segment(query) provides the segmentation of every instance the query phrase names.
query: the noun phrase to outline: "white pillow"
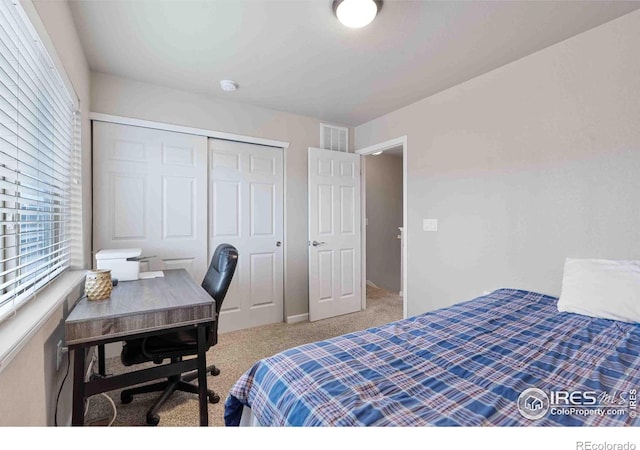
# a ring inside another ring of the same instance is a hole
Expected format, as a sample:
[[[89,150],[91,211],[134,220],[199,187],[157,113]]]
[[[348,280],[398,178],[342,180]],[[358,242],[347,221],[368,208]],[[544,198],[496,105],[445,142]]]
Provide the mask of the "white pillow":
[[[635,323],[640,323],[640,261],[626,260],[583,259],[567,258],[565,262],[561,293],[557,306],[559,311],[571,312],[599,318],[603,318]]]

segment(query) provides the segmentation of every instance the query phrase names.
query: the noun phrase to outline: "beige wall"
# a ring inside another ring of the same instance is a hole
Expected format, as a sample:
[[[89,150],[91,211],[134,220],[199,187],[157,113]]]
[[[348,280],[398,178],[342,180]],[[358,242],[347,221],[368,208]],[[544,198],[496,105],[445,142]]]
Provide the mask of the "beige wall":
[[[65,426],[71,424],[73,371],[73,358],[69,359],[69,355],[63,355],[61,367],[56,371],[56,347],[59,340],[64,341],[64,319],[72,307],[82,294],[82,283],[76,286],[66,298],[61,306],[46,321],[9,364],[0,374],[0,426],[54,426],[57,408],[57,426]]]
[[[285,199],[287,212],[285,225],[287,235],[285,293],[285,317],[308,313],[307,194],[307,149],[311,146],[319,146],[319,120],[213,98],[207,96],[139,82],[99,73],[92,73],[91,84],[92,111],[102,113],[218,131],[289,142],[290,146],[286,151]]]
[[[19,353],[0,374],[0,425],[27,425],[40,426],[53,425],[56,399],[60,386],[63,385],[58,412],[58,418],[61,424],[66,424],[70,421],[71,403],[71,374],[67,378],[63,386],[66,365],[57,370],[55,366],[56,344],[60,339],[64,340],[63,320],[69,308],[80,296],[79,286],[42,326]],[[90,197],[90,138],[88,114],[89,108],[89,70],[74,27],[69,7],[66,1],[35,1],[34,5],[54,45],[80,100],[83,116],[82,127],[83,176],[84,186],[83,193],[85,258],[88,258],[91,210]],[[27,11],[30,6],[27,2],[23,2]]]
[[[366,198],[366,217],[368,222],[366,229],[366,278],[374,284],[397,294],[401,289],[401,242],[397,237],[400,233],[398,227],[402,227],[403,215],[403,161],[401,156],[384,154],[365,156]]]
[[[407,134],[408,144],[408,268],[408,313],[412,315],[467,299],[501,287],[518,288],[559,295],[564,257],[638,258],[640,248],[640,82],[640,12],[635,12],[356,128],[356,149]],[[422,232],[422,218],[439,218],[439,232]]]

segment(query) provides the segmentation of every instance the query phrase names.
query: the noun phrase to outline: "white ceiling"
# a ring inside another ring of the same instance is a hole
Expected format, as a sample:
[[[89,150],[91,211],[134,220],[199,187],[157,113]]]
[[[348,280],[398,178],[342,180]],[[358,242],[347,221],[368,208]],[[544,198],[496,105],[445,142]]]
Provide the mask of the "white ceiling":
[[[331,0],[210,0],[206,1],[128,0],[71,0],[71,9],[92,70],[279,110],[315,117],[328,122],[355,126],[462,82],[639,8],[638,1],[417,1],[385,0],[381,12],[372,24],[362,29],[349,29],[341,25],[332,13]],[[231,94],[220,90],[219,79],[234,79],[241,87]]]

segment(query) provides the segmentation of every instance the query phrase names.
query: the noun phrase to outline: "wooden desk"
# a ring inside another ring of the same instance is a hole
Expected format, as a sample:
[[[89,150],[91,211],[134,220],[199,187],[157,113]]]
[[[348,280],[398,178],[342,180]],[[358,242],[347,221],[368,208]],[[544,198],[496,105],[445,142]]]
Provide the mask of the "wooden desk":
[[[72,425],[84,425],[85,399],[93,395],[197,369],[198,373],[200,426],[208,426],[207,382],[206,377],[206,344],[205,325],[216,319],[215,303],[211,296],[193,280],[184,269],[164,270],[164,277],[144,280],[121,282],[114,286],[110,299],[91,301],[84,297],[77,303],[65,321],[66,343],[74,354],[74,376]],[[171,363],[114,376],[85,381],[86,349],[93,346],[102,346],[107,343],[194,327],[198,327],[198,357],[175,363]]]

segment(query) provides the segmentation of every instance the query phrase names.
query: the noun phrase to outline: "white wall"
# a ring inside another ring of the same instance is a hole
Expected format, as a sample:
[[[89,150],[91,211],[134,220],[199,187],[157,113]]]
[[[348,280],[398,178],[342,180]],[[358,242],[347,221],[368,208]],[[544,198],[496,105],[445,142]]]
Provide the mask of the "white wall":
[[[559,295],[564,257],[639,258],[640,250],[640,78],[640,11],[632,13],[356,128],[356,149],[407,134],[408,144],[408,224],[408,313],[412,315],[481,295],[485,291],[507,286]],[[439,231],[429,233],[421,231],[422,218],[439,218]]]
[[[370,155],[365,157],[366,197],[366,217],[368,221],[366,229],[366,272],[367,280],[372,282],[377,286],[398,294],[401,289],[401,242],[397,237],[400,233],[398,227],[403,227],[403,161],[401,155],[391,155],[384,153],[380,155]]]
[[[91,73],[91,97],[92,111],[102,113],[212,130],[289,142],[290,146],[286,151],[285,197],[287,213],[285,225],[287,235],[285,293],[285,317],[308,313],[307,182],[307,149],[311,146],[319,147],[319,123],[317,119],[290,114],[219,99],[207,96],[98,73]]]
[[[70,420],[71,404],[71,374],[63,384],[66,365],[57,370],[55,366],[56,346],[59,339],[64,340],[63,320],[72,304],[79,298],[81,286],[78,286],[42,326],[19,353],[0,374],[0,425],[5,426],[45,426],[54,424],[54,415],[59,388],[62,384],[58,416],[61,424],[65,424]],[[82,127],[84,235],[85,268],[88,260],[91,210],[90,175],[90,138],[88,114],[89,110],[89,70],[72,19],[68,3],[64,1],[34,1],[35,13],[39,15],[80,100],[82,111]],[[28,0],[22,2],[28,12],[33,10]]]

